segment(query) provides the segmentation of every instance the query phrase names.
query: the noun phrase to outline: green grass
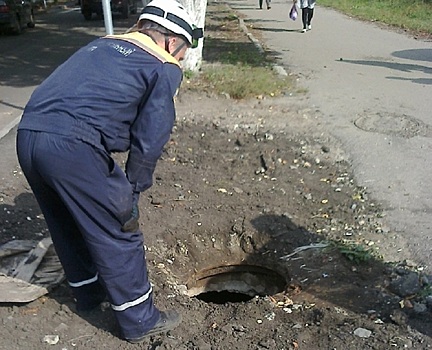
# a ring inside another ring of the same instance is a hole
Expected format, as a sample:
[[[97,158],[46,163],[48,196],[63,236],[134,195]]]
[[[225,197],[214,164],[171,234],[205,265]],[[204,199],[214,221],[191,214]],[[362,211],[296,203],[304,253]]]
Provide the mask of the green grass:
[[[190,72],[185,72],[186,84],[182,85],[189,89],[199,91],[205,91],[224,95],[234,99],[261,98],[272,97],[295,91],[295,80],[290,76],[281,76],[272,69],[272,63],[276,62],[270,55],[261,52],[250,40],[240,27],[238,17],[228,6],[221,4],[209,3],[206,21],[207,35],[204,42],[203,57],[203,65],[201,70],[197,75]]]
[[[425,298],[429,296],[432,296],[432,285],[428,285],[430,284],[426,285],[425,285],[418,294],[420,297]]]
[[[319,5],[333,8],[351,16],[366,20],[376,21],[403,29],[426,34],[432,34],[432,1],[420,0],[413,0],[409,1],[405,0],[318,0]]]
[[[353,242],[347,241],[333,241],[332,244],[343,256],[352,262],[358,265],[364,263],[371,261],[372,259],[377,260],[383,259],[373,250],[369,247]]]
[[[205,70],[202,75],[202,80],[208,84],[212,90],[220,94],[229,95],[230,98],[238,99],[242,99],[250,97],[257,97],[261,98],[267,96],[269,97],[278,96],[292,89],[293,83],[291,79],[279,76],[268,67],[260,67],[241,64],[234,65],[232,64],[225,64],[221,66],[210,67]]]

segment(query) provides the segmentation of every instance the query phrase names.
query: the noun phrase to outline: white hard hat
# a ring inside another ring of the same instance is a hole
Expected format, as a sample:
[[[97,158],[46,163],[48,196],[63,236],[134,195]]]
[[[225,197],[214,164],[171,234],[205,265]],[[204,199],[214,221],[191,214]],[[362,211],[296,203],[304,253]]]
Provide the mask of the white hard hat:
[[[145,19],[152,21],[158,24],[174,33],[182,36],[187,40],[191,47],[196,47],[198,44],[198,39],[203,37],[203,30],[195,26],[186,10],[180,3],[175,0],[153,0],[145,6],[140,15],[138,21]]]

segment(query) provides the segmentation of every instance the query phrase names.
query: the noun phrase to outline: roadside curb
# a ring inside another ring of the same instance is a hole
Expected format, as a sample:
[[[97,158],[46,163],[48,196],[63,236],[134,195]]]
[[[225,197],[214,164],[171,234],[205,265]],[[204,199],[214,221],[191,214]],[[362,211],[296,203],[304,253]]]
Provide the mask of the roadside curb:
[[[240,27],[242,30],[248,37],[256,47],[259,51],[261,54],[265,54],[265,51],[261,44],[249,31],[247,27],[244,22],[244,20],[238,17]],[[285,69],[281,66],[276,64],[272,64],[272,69],[276,71],[279,75],[284,76],[288,76],[288,74]],[[227,6],[229,7],[228,3]]]
[[[22,114],[20,114],[20,115],[5,125],[2,126],[0,130],[0,140],[4,138],[13,128],[17,126],[21,118]]]

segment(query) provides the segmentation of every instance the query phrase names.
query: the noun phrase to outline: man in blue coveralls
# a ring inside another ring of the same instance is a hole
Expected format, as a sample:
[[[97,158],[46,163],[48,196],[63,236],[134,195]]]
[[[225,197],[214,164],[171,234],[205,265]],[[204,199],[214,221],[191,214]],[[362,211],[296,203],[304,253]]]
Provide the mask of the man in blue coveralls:
[[[175,117],[174,97],[182,79],[182,71],[179,64],[188,48],[197,46],[197,40],[203,36],[202,30],[195,27],[185,9],[176,0],[154,0],[144,8],[136,25],[136,31],[120,35],[112,35],[97,39],[78,51],[54,71],[33,93],[26,107],[18,128],[17,149],[20,164],[45,217],[56,250],[75,298],[78,311],[92,310],[107,298],[114,312],[123,338],[132,343],[140,342],[147,336],[173,329],[180,323],[181,316],[174,310],[160,311],[154,305],[151,285],[148,279],[143,240],[138,221],[139,217],[138,204],[139,194],[150,187],[155,166],[171,133]],[[125,171],[112,160],[111,152],[129,151]]]

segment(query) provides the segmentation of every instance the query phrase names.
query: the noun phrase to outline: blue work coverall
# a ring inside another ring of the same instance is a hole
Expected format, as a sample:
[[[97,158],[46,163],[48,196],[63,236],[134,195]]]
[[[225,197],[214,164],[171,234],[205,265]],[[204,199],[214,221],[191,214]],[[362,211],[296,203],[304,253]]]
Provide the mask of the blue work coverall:
[[[146,266],[142,232],[122,232],[121,228],[131,216],[132,208],[140,193],[150,187],[155,166],[171,133],[175,118],[174,97],[182,79],[182,71],[177,61],[144,34],[138,32],[100,38],[79,50],[53,72],[33,93],[26,107],[18,128],[17,149],[20,164],[45,217],[55,248],[75,297],[78,309],[85,310],[98,305],[106,296],[114,311],[124,338],[139,338],[154,326],[161,314],[154,304]],[[129,151],[125,171],[113,161],[110,153]]]

